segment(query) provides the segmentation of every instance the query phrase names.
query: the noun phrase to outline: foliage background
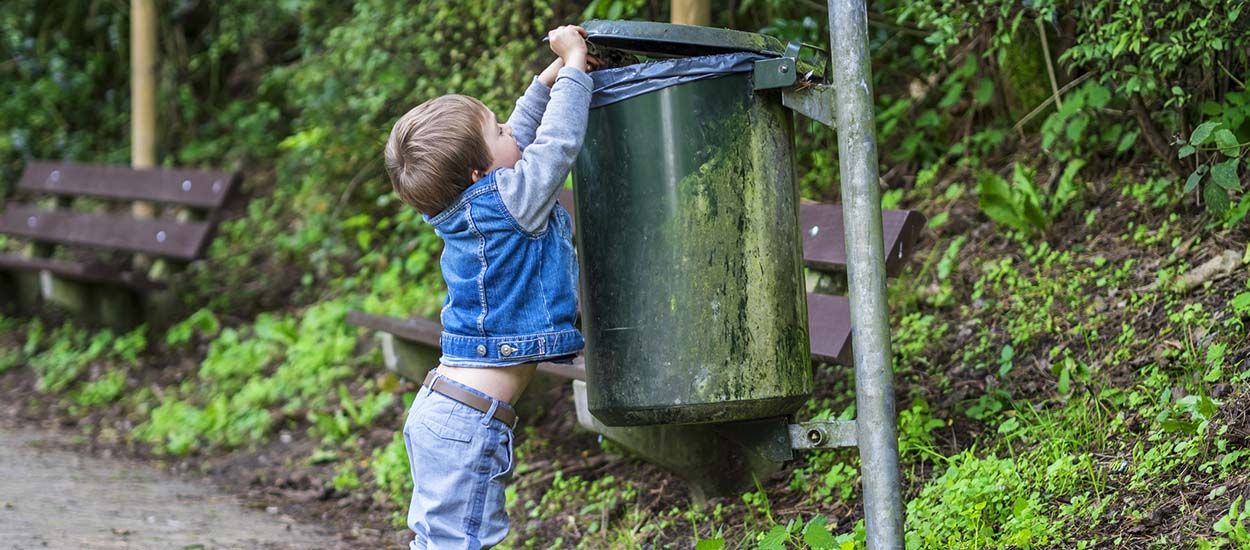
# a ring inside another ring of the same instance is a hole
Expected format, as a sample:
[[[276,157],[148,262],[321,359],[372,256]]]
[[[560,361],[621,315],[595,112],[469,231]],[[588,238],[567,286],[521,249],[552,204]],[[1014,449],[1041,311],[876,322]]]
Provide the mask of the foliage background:
[[[1211,281],[1185,282],[1191,263],[1246,247],[1249,204],[1242,161],[1250,141],[1250,15],[1239,0],[991,0],[883,0],[869,3],[884,206],[917,208],[929,216],[928,252],[911,275],[891,286],[897,363],[915,370],[901,379],[900,410],[915,546],[1070,546],[1126,536],[1097,529],[1147,513],[1159,476],[1200,477],[1219,513],[1167,540],[1197,545],[1246,542],[1234,480],[1245,465],[1230,410],[1245,402],[1245,254],[1234,272]],[[474,95],[501,114],[550,56],[539,41],[547,27],[591,17],[666,19],[664,0],[273,1],[159,0],[161,158],[165,166],[236,166],[245,174],[245,190],[205,262],[185,274],[186,302],[202,309],[150,346],[140,337],[14,322],[3,325],[22,343],[0,354],[0,372],[28,364],[45,392],[64,395],[79,412],[113,406],[138,425],[132,440],[173,456],[262,445],[282,429],[306,432],[335,457],[334,487],[371,493],[393,511],[407,491],[400,446],[354,439],[352,434],[391,420],[405,400],[395,380],[376,375],[377,356],[356,353],[361,336],[341,322],[350,307],[391,315],[433,315],[441,301],[437,237],[390,194],[379,155],[392,120],[423,99],[451,91]],[[0,198],[28,159],[43,158],[128,162],[128,4],[122,0],[5,1],[0,14]],[[579,508],[612,518],[597,531],[628,540],[698,540],[822,546],[826,517],[844,511],[838,544],[857,544],[855,457],[846,453],[820,453],[795,466],[792,479],[702,512],[646,509],[620,480],[558,475],[549,494],[513,502],[538,520]],[[819,1],[717,0],[713,10],[716,24],[823,45],[827,18]],[[838,170],[833,133],[801,119],[795,125],[803,196],[836,201]],[[154,382],[125,369],[174,356],[192,357],[194,380]],[[805,412],[817,417],[854,415],[845,375],[814,401]],[[1134,463],[1132,482],[1116,484],[1108,455]],[[1089,435],[1116,432],[1135,436],[1126,448]],[[570,534],[558,529],[531,535],[550,544]],[[529,452],[541,455],[546,434],[532,433]],[[945,440],[934,434],[958,429],[973,435]],[[1028,362],[1041,378],[1018,379]]]

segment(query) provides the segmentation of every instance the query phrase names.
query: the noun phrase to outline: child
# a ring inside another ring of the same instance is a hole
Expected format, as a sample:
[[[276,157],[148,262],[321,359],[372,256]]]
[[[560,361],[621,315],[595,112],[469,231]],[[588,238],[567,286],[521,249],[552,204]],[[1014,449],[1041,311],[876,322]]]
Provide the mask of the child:
[[[476,549],[499,544],[509,531],[503,488],[513,469],[513,429],[518,420],[511,406],[529,383],[539,361],[566,360],[584,348],[583,337],[575,327],[577,269],[572,245],[570,215],[555,201],[585,135],[592,84],[588,75],[585,30],[568,25],[549,32],[550,47],[559,57],[529,87],[504,125],[478,99],[448,94],[415,107],[396,122],[385,148],[385,164],[395,190],[404,202],[420,211],[445,242],[440,264],[448,292],[442,314],[441,363],[426,379],[410,409],[403,432],[415,486],[409,508],[408,525],[416,533],[411,549]]]

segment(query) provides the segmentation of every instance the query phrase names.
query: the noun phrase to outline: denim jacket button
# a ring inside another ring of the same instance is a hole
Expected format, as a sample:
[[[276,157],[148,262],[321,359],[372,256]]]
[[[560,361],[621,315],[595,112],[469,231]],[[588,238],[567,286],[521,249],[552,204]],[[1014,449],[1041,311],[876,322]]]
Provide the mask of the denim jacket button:
[[[477,352],[479,356],[485,356],[487,352],[486,346],[482,345],[478,345],[476,349]]]
[[[510,345],[505,343],[500,346],[500,353],[505,357],[510,356],[516,349]]]

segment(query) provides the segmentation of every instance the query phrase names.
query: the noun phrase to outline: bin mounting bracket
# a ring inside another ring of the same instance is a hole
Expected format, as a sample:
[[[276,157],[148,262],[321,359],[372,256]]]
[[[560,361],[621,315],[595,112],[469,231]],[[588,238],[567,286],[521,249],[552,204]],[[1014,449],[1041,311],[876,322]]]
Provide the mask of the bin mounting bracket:
[[[797,82],[799,70],[798,63],[799,52],[802,45],[799,41],[791,41],[781,57],[761,60],[754,63],[754,90],[764,90],[789,87]]]
[[[857,446],[856,421],[815,420],[796,424],[789,424],[789,430],[791,447],[797,450],[820,449]]]
[[[782,91],[782,102],[784,106],[831,128],[835,128],[835,90],[831,84],[816,84],[797,88],[787,88]]]

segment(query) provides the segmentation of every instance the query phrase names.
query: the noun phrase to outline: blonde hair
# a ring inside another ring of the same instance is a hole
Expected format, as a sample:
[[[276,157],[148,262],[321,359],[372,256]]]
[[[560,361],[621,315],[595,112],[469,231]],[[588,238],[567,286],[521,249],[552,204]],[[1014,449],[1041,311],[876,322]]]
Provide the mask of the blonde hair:
[[[483,135],[483,129],[489,109],[477,99],[462,95],[450,94],[429,100],[410,110],[395,123],[384,149],[385,166],[395,191],[403,201],[424,214],[432,216],[442,212],[472,183],[472,171],[489,168],[491,157]]]

